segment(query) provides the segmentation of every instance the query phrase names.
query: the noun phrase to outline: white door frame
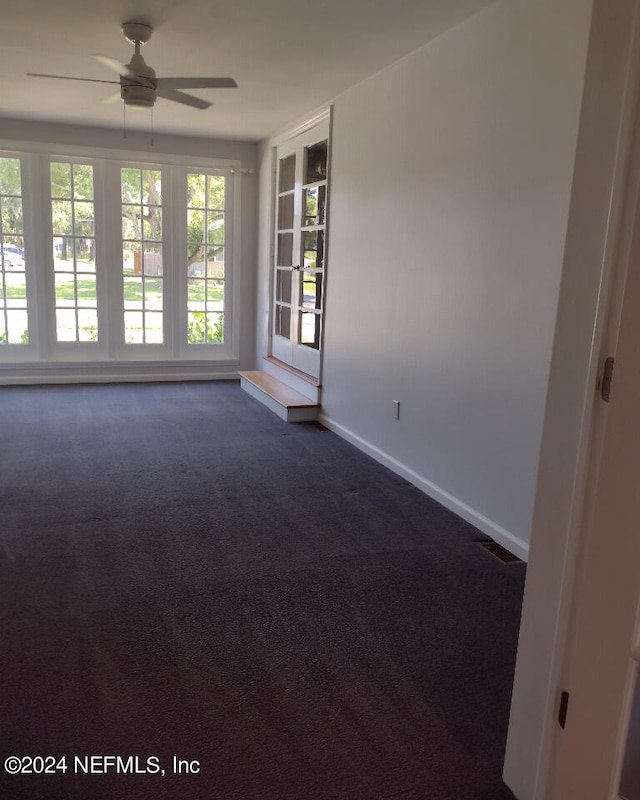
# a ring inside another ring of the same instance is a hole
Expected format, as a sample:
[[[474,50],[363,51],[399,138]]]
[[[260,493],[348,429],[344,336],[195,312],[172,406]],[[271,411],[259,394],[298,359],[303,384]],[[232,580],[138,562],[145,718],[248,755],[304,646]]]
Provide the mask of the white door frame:
[[[624,275],[630,237],[630,196],[635,204],[635,191],[629,192],[630,182],[638,186],[637,159],[629,182],[633,133],[637,107],[639,35],[638,0],[594,0],[569,220],[539,467],[538,483],[504,773],[505,780],[519,800],[568,800],[553,796],[554,769],[562,733],[557,721],[561,691],[566,685],[571,641],[571,614],[589,510],[588,487],[597,470],[605,413],[597,399],[596,384],[604,357],[611,354],[611,342],[617,332]]]

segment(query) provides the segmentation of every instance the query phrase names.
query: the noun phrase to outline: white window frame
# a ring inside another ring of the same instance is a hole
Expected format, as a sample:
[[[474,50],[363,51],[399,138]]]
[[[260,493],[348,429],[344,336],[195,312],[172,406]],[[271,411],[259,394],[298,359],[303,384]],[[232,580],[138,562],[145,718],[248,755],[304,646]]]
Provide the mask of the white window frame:
[[[0,142],[0,155],[21,159],[30,342],[26,344],[4,345],[0,351],[0,369],[18,363],[82,363],[84,368],[95,365],[97,371],[108,365],[126,364],[127,374],[137,365],[176,366],[208,362],[219,365],[236,365],[239,360],[240,301],[238,288],[241,178],[242,170],[240,160],[180,156],[167,154],[46,145],[37,143]],[[55,328],[54,281],[50,203],[50,165],[51,161],[73,161],[90,164],[94,167],[94,196],[96,219],[96,268],[98,292],[99,338],[97,342],[57,342]],[[124,166],[161,170],[163,175],[163,260],[169,266],[164,272],[164,344],[124,344],[120,169]],[[187,274],[183,265],[187,248],[186,207],[186,176],[189,172],[224,175],[225,179],[225,232],[224,339],[222,343],[189,343],[187,339]],[[117,264],[117,271],[104,269],[105,264]]]

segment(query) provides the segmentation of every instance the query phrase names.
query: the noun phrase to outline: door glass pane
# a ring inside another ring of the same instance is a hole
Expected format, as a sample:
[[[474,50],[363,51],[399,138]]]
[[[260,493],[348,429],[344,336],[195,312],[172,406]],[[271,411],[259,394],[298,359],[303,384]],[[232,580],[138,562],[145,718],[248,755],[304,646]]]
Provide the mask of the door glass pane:
[[[275,312],[275,333],[283,338],[290,339],[291,311],[288,306],[276,305]]]
[[[327,141],[325,140],[306,148],[305,170],[304,183],[307,184],[323,180],[327,178]]]
[[[280,173],[279,192],[285,192],[293,190],[295,185],[295,172],[296,158],[294,153],[286,158],[280,161]]]
[[[294,212],[294,194],[292,193],[279,197],[278,214],[278,229],[281,230],[293,228]]]
[[[322,230],[304,231],[303,247],[304,267],[307,269],[319,269],[323,267],[324,233]]]
[[[319,349],[320,333],[320,315],[312,312],[304,311],[300,313],[300,343],[314,349]]]
[[[283,234],[278,234],[277,249],[277,254],[276,258],[277,262],[277,266],[284,267],[289,267],[293,265],[293,233],[285,233]]]
[[[636,683],[632,702],[631,715],[627,737],[627,741],[620,785],[619,796],[625,800],[640,800],[640,681],[638,677],[636,667]]]
[[[317,226],[324,225],[325,220],[326,190],[326,185],[322,185],[304,189],[304,226]]]
[[[301,303],[304,309],[321,309],[322,273],[303,273],[302,288],[302,297]]]
[[[286,303],[291,303],[291,273],[287,270],[277,270],[276,281],[276,300]]]

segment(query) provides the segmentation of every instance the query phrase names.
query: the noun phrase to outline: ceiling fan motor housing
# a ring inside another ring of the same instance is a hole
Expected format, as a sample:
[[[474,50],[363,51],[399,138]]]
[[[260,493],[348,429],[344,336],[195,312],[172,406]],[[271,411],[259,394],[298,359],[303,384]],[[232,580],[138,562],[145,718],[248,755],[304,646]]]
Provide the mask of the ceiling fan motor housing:
[[[139,81],[125,75],[121,75],[121,97],[125,105],[145,108],[152,107],[156,101],[156,72],[148,66],[140,54],[136,52],[127,66],[134,75],[139,77]]]
[[[154,87],[150,87],[131,82],[125,78],[121,78],[121,97],[126,106],[134,106],[143,108],[154,107],[156,100],[156,91]]]

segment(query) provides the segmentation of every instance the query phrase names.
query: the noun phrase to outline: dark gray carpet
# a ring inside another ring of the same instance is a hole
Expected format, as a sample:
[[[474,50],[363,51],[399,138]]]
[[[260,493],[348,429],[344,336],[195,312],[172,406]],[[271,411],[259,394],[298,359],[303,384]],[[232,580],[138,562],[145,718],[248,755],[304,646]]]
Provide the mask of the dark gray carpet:
[[[67,772],[10,776],[0,763],[0,797],[7,800],[241,800],[245,798],[268,800],[500,800],[511,797],[501,779],[525,565],[504,566],[473,543],[479,532],[330,432],[314,424],[287,425],[241,391],[235,382],[134,385],[0,388],[0,538],[1,756],[66,756]],[[137,762],[105,763],[104,756],[138,756],[138,768],[165,769],[165,774],[129,774]],[[198,775],[171,775],[172,757],[200,763]],[[74,757],[91,756],[103,774],[84,775]]]

